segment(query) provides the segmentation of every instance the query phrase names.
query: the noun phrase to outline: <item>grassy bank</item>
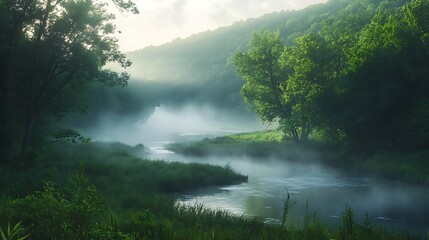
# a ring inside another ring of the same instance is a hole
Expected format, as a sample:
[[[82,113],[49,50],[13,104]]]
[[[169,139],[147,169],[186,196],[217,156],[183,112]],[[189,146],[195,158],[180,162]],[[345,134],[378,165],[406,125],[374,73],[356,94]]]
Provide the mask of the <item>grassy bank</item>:
[[[230,184],[247,180],[247,177],[236,173],[231,168],[196,164],[184,164],[142,160],[134,155],[144,153],[144,146],[132,147],[118,143],[91,143],[89,144],[63,144],[2,165],[0,169],[1,194],[0,199],[0,229],[5,235],[4,239],[58,239],[93,239],[100,240],[113,239],[117,240],[148,239],[326,239],[422,239],[416,236],[386,231],[381,227],[368,224],[359,225],[354,222],[352,209],[346,209],[341,223],[338,227],[332,228],[315,219],[305,216],[304,226],[277,225],[267,224],[260,218],[251,218],[243,216],[236,216],[228,212],[204,209],[202,205],[186,206],[176,204],[174,193],[205,186]],[[286,201],[285,210],[290,207]],[[10,235],[16,235],[7,237],[10,225]],[[287,213],[283,220],[287,223]]]
[[[366,173],[416,184],[429,185],[429,151],[383,151],[361,152],[350,152],[338,147],[319,143],[314,141],[304,145],[282,140],[282,134],[276,130],[239,134],[208,139],[196,142],[179,143],[170,144],[168,148],[173,151],[181,154],[199,156],[217,155],[221,156],[242,155],[248,156],[262,161],[268,158],[276,158],[288,161],[315,162],[337,167],[349,171],[353,171]]]
[[[372,225],[367,222],[361,226],[354,221],[352,209],[346,209],[339,226],[332,229],[316,219],[306,216],[303,226],[276,225],[266,224],[259,218],[251,218],[233,215],[225,211],[204,209],[202,205],[190,206],[177,205],[171,198],[148,195],[135,205],[136,209],[116,211],[104,205],[94,186],[81,174],[77,174],[66,188],[58,189],[49,184],[45,185],[44,190],[21,198],[8,198],[4,196],[0,199],[0,225],[4,231],[11,221],[16,227],[10,232],[17,236],[3,239],[17,239],[21,236],[30,239],[85,239],[105,240],[109,239],[120,240],[155,239],[177,240],[204,239],[220,240],[225,239],[247,239],[324,240],[332,239],[347,240],[372,240],[387,239],[391,240],[410,239],[422,239],[422,237],[409,234],[390,232],[379,226]]]
[[[41,189],[46,182],[52,182],[59,186],[65,186],[81,167],[85,176],[93,183],[106,201],[113,207],[125,207],[132,206],[132,203],[149,194],[172,194],[201,187],[232,184],[247,181],[247,176],[240,175],[228,167],[192,163],[188,164],[172,162],[144,160],[135,156],[145,151],[143,146],[132,147],[121,143],[96,143],[66,144],[58,145],[23,159],[17,159],[7,164],[3,164],[0,170],[0,189],[16,196],[23,196]]]

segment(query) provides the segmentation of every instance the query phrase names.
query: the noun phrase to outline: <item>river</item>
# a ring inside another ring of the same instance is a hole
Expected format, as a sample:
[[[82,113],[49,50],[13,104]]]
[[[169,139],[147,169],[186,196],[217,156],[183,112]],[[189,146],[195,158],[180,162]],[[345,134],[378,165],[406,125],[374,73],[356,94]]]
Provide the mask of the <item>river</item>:
[[[363,223],[367,214],[372,223],[382,224],[390,229],[417,232],[426,234],[429,229],[429,189],[424,187],[402,183],[360,174],[350,175],[339,170],[315,164],[290,162],[279,159],[254,160],[245,156],[217,157],[188,157],[171,152],[165,149],[165,145],[173,141],[195,140],[238,132],[249,131],[260,129],[260,124],[253,121],[244,124],[239,121],[231,124],[232,120],[223,118],[224,121],[213,121],[216,115],[210,114],[204,118],[204,111],[191,109],[186,109],[180,113],[162,107],[157,109],[149,120],[121,137],[122,129],[117,131],[115,138],[106,138],[102,140],[117,140],[132,144],[143,142],[151,151],[145,158],[170,161],[207,163],[224,166],[228,164],[236,171],[249,176],[248,182],[236,185],[213,187],[181,194],[178,201],[183,204],[203,204],[207,208],[227,210],[238,215],[262,216],[268,222],[275,223],[281,221],[286,194],[286,189],[291,195],[292,200],[296,203],[290,210],[289,218],[290,224],[303,225],[305,214],[309,215],[311,219],[315,216],[329,225],[337,225],[341,221],[341,217],[347,206],[353,208],[355,218],[359,223]],[[111,128],[110,133],[116,133]]]
[[[324,166],[306,163],[287,162],[280,159],[255,160],[244,156],[240,157],[190,157],[177,154],[164,149],[168,141],[157,141],[150,144],[151,153],[148,158],[155,159],[163,159],[169,161],[209,163],[224,166],[228,164],[236,171],[249,176],[248,182],[230,186],[220,186],[202,189],[180,195],[178,202],[189,205],[202,204],[207,208],[227,210],[239,215],[259,216],[265,218],[267,222],[280,222],[286,197],[286,189],[291,195],[292,200],[296,204],[291,208],[289,219],[291,224],[303,225],[305,215],[321,220],[330,225],[338,225],[347,205],[354,210],[355,219],[360,223],[364,222],[367,214],[370,221],[377,224],[383,224],[386,228],[413,232],[426,233],[429,228],[429,192],[427,188],[362,175],[352,175]]]

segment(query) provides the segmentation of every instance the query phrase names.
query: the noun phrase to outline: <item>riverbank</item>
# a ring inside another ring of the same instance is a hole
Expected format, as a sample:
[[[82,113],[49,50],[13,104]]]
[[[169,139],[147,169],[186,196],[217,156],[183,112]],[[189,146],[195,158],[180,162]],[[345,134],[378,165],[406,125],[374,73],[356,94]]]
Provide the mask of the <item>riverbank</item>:
[[[91,143],[69,144],[61,144],[48,148],[21,159],[15,159],[9,163],[3,164],[0,170],[0,189],[16,196],[23,196],[41,189],[46,182],[51,182],[60,187],[66,186],[70,178],[74,177],[79,169],[97,188],[99,192],[108,202],[109,206],[116,208],[125,208],[132,203],[149,194],[172,194],[204,187],[216,185],[220,186],[239,183],[247,181],[247,177],[237,173],[227,166],[223,167],[196,163],[187,164],[174,162],[144,160],[138,156],[144,155],[146,150],[144,145],[130,146],[117,142],[105,143],[99,142]]]
[[[54,147],[1,166],[0,171],[0,226],[4,231],[10,223],[13,225],[21,223],[13,230],[22,236],[30,234],[29,239],[191,239],[421,239],[421,237],[388,231],[381,227],[372,225],[368,222],[362,225],[355,223],[352,209],[345,209],[340,225],[335,227],[330,227],[311,216],[303,216],[306,220],[302,226],[280,225],[265,224],[263,219],[237,216],[223,210],[209,210],[200,205],[188,206],[175,204],[176,193],[205,186],[233,184],[247,180],[247,176],[240,175],[227,166],[222,167],[198,164],[183,164],[144,160],[136,156],[144,154],[145,148],[140,145],[133,147],[118,143],[90,143],[88,144],[65,144]],[[292,204],[285,200],[285,212],[283,220],[287,223],[288,209]]]
[[[207,138],[202,141],[170,144],[167,148],[174,152],[189,156],[236,156],[243,155],[263,161],[272,158],[281,159],[288,161],[319,163],[348,171],[368,174],[405,182],[429,186],[429,151],[382,151],[360,152],[351,152],[342,148],[313,141],[305,145],[294,143],[290,141],[283,141],[283,136],[280,132],[273,130],[267,131],[238,134],[227,136],[212,138]]]

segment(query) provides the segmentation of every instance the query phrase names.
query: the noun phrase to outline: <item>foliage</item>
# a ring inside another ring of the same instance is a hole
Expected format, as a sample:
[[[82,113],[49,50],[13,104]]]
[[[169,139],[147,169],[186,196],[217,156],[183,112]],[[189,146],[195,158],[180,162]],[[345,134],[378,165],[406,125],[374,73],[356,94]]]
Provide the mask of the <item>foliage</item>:
[[[2,192],[7,191],[14,195],[27,195],[42,188],[45,182],[54,182],[60,186],[66,186],[76,192],[72,198],[78,201],[80,197],[78,190],[83,191],[81,195],[85,195],[89,188],[83,188],[86,179],[70,182],[69,178],[76,179],[75,170],[81,168],[81,162],[85,162],[82,172],[97,188],[100,195],[107,201],[108,205],[114,208],[138,208],[140,201],[149,194],[171,194],[196,188],[217,185],[223,185],[247,181],[247,177],[235,172],[230,168],[196,163],[184,164],[172,162],[144,160],[136,156],[144,156],[146,150],[140,145],[132,147],[121,143],[107,143],[95,142],[74,144],[65,142],[53,145],[37,156],[31,161],[25,160],[26,165],[21,167],[20,162],[5,164],[0,168],[0,188]]]
[[[280,50],[282,39],[278,38],[278,32],[264,32],[253,36],[248,50],[234,55],[236,68],[246,82],[242,90],[243,98],[251,104],[262,120],[279,122],[280,129],[297,141],[306,142],[311,133],[324,133],[323,138],[327,141],[348,146],[351,150],[392,149],[425,149],[427,133],[427,111],[423,110],[428,98],[427,92],[428,86],[425,77],[429,70],[427,62],[429,52],[427,43],[428,29],[427,12],[429,11],[427,1],[414,0],[403,5],[399,2],[383,2],[375,13],[368,4],[362,13],[355,10],[353,4],[344,12],[325,20],[321,28],[296,38],[295,43]],[[267,76],[273,76],[272,84],[267,86]],[[368,13],[373,13],[372,18],[368,18]],[[271,44],[275,40],[279,45]],[[258,42],[253,39],[263,39]],[[283,52],[280,58],[279,51]]]
[[[107,63],[117,62],[124,69],[132,64],[119,49],[115,36],[115,28],[112,22],[114,16],[106,12],[106,3],[90,0],[68,1],[46,0],[37,0],[15,1],[7,0],[0,2],[0,9],[3,21],[0,25],[0,60],[1,64],[0,87],[1,98],[0,105],[0,132],[3,137],[1,146],[4,151],[20,147],[21,153],[25,153],[29,146],[45,141],[46,133],[57,127],[55,123],[64,118],[71,112],[82,112],[84,104],[80,100],[80,96],[90,82],[95,82],[105,86],[125,86],[129,77],[125,72],[119,73],[103,68]],[[115,0],[114,2],[120,9],[137,13],[135,6],[131,1]]]
[[[78,239],[292,239],[332,239],[343,234],[343,227],[335,228],[329,228],[321,222],[316,219],[302,227],[292,226],[285,228],[280,225],[264,223],[262,219],[256,217],[237,216],[225,211],[207,209],[200,205],[188,206],[177,204],[171,199],[166,198],[148,197],[140,209],[132,211],[120,212],[107,212],[101,215],[97,224],[91,225],[90,229],[83,234],[79,235]],[[349,218],[351,210],[347,209],[343,216],[342,227],[346,224],[353,226],[353,231],[346,232],[346,238],[338,238],[342,239],[418,239],[418,236],[387,232],[380,227],[369,224],[362,226],[354,222],[353,218]],[[32,239],[46,239],[47,234],[44,229],[30,227]],[[75,229],[70,234],[76,235],[65,235],[64,231],[55,235],[48,235],[54,238],[59,239],[69,239],[76,236],[81,230]],[[53,227],[58,227],[69,220],[63,215]],[[38,226],[45,223],[42,218],[35,218],[33,224]],[[63,197],[56,195],[51,200],[55,202]],[[18,217],[19,214],[10,217]]]
[[[246,141],[265,142],[263,141],[272,142],[280,142],[284,140],[284,136],[282,132],[280,131],[272,130],[268,130],[266,131],[262,131],[245,133],[235,134],[227,136],[226,137],[226,138],[234,140],[242,141]]]
[[[253,34],[249,43],[250,48],[248,52],[239,53],[234,57],[233,62],[237,68],[237,71],[242,75],[245,82],[242,88],[242,93],[245,101],[253,105],[254,110],[263,121],[271,122],[278,118],[285,118],[290,115],[288,106],[281,99],[280,89],[284,83],[283,75],[287,73],[281,70],[278,60],[284,47],[284,44],[280,37],[279,32],[268,32],[262,31]]]
[[[329,227],[315,218],[312,222],[309,218],[302,227],[290,225],[265,224],[263,219],[244,216],[237,216],[226,211],[205,209],[202,205],[187,206],[175,203],[175,193],[215,184],[229,184],[239,181],[244,181],[246,177],[233,173],[230,167],[213,167],[206,165],[169,163],[158,161],[147,161],[134,157],[136,148],[118,143],[95,143],[62,143],[51,149],[47,149],[39,157],[44,159],[30,167],[17,164],[7,165],[2,164],[0,171],[2,194],[0,198],[0,226],[12,222],[21,222],[22,234],[30,234],[31,239],[167,239],[333,239],[345,232],[354,239],[419,239],[415,236],[393,233],[367,223],[363,227],[354,221],[346,210],[341,225],[347,227]],[[293,199],[285,199],[285,206],[292,207]],[[353,226],[353,231],[342,231],[349,226]],[[285,208],[284,218],[287,219],[288,208]],[[86,159],[85,164],[81,161],[75,159]],[[55,184],[47,182],[55,180]],[[75,169],[80,169],[76,175]],[[266,134],[257,133],[262,136]]]
[[[50,183],[45,184],[43,191],[37,191],[33,194],[21,199],[14,200],[11,205],[15,212],[14,217],[21,220],[25,226],[30,226],[29,231],[33,233],[31,238],[42,239],[51,239],[60,236],[65,239],[87,239],[89,232],[102,210],[102,206],[94,186],[80,173],[75,178],[71,180],[69,193],[65,194],[59,191]]]
[[[282,227],[287,227],[288,223],[288,219],[290,208],[297,202],[295,202],[291,200],[291,196],[288,190],[286,189],[287,196],[284,205],[282,219],[282,224],[281,222]]]
[[[346,207],[346,210],[344,214],[343,215],[341,226],[339,228],[339,239],[344,240],[351,240],[355,238],[353,238],[355,225],[353,217],[353,211],[350,207]]]
[[[355,25],[361,25],[369,22],[379,6],[383,5],[387,9],[403,5],[407,0],[384,1],[362,0],[343,0],[341,1],[328,1],[323,4],[316,4],[298,11],[279,11],[256,18],[238,21],[229,26],[195,34],[185,39],[177,39],[160,46],[152,46],[126,54],[135,63],[127,70],[131,75],[131,80],[146,81],[146,88],[158,93],[154,97],[164,104],[168,105],[179,106],[191,103],[213,106],[232,113],[249,114],[246,110],[249,106],[243,101],[240,92],[244,82],[239,74],[234,70],[233,57],[237,52],[243,52],[248,49],[251,36],[254,32],[260,33],[262,28],[266,32],[278,32],[284,44],[290,46],[294,44],[295,39],[308,33],[320,30],[326,25],[339,25],[346,22],[347,26],[342,29],[338,29],[337,34],[356,30]],[[331,38],[340,40],[339,43],[350,41],[349,39],[343,39],[332,34]],[[347,16],[351,21],[339,21],[338,16]]]
[[[62,129],[52,134],[52,136],[53,140],[50,142],[48,143],[51,143],[63,141],[75,143],[80,142],[89,142],[90,140],[90,138],[82,136],[78,131],[71,129]]]
[[[21,233],[25,231],[25,228],[22,227],[20,222],[11,227],[10,223],[8,223],[7,229],[5,232],[0,226],[0,235],[2,238],[2,240],[23,240],[27,239],[30,235],[20,236],[23,234]]]

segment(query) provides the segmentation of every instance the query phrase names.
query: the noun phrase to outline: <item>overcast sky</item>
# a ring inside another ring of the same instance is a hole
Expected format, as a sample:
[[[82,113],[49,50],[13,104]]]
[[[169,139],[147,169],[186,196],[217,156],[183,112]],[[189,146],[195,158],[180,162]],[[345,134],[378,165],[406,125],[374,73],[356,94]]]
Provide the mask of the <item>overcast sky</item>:
[[[118,36],[120,48],[124,51],[130,51],[143,48],[150,45],[159,45],[168,42],[177,38],[184,38],[196,33],[228,25],[240,20],[259,16],[276,11],[292,9],[299,9],[315,3],[326,2],[326,0],[135,0],[140,11],[139,15],[126,14],[126,15],[117,14],[116,24],[117,28],[121,32]]]

